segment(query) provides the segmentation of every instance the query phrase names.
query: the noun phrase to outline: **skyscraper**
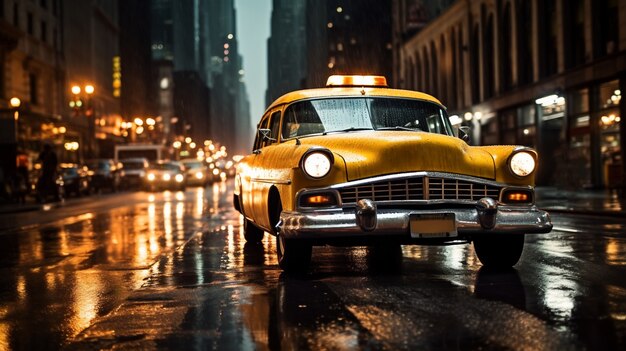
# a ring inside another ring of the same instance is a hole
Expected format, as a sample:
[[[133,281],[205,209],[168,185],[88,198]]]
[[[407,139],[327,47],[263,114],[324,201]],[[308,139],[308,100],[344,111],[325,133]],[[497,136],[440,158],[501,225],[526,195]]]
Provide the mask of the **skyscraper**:
[[[266,105],[270,103],[285,93],[302,88],[306,72],[306,22],[305,18],[306,0],[273,0],[271,23],[271,36],[268,40],[268,84],[266,96]]]

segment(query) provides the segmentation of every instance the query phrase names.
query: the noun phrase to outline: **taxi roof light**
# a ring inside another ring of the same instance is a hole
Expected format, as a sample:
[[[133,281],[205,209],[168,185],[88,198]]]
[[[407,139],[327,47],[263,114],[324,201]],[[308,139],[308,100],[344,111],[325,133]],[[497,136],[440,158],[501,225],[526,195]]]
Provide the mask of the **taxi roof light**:
[[[368,87],[388,87],[387,82],[385,76],[363,75],[333,75],[328,78],[326,85],[328,87],[345,86]]]

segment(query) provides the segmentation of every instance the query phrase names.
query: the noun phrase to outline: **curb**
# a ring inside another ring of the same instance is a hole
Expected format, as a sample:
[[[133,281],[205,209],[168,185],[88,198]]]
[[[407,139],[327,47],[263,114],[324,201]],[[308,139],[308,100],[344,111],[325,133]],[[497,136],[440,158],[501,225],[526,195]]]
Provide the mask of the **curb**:
[[[52,203],[24,205],[6,206],[6,208],[0,207],[0,215],[21,213],[39,211],[44,210],[48,210],[59,207],[63,204],[59,202],[55,202]]]

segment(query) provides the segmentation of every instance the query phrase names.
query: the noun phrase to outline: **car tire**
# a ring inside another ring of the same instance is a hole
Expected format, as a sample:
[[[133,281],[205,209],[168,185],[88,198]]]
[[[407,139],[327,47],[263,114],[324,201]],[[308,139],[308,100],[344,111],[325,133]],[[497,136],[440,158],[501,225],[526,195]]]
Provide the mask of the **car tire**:
[[[476,254],[483,265],[487,267],[504,269],[514,266],[519,260],[523,251],[525,234],[515,234],[511,235],[507,234],[491,235],[481,235],[474,238],[473,243]]]
[[[282,270],[288,273],[304,273],[309,267],[312,255],[312,247],[310,244],[297,239],[286,239],[280,234],[276,236],[276,244],[278,260],[279,265]]]
[[[264,236],[264,230],[261,229],[255,226],[250,220],[246,219],[244,219],[244,237],[246,241],[246,242],[253,243],[260,243]]]

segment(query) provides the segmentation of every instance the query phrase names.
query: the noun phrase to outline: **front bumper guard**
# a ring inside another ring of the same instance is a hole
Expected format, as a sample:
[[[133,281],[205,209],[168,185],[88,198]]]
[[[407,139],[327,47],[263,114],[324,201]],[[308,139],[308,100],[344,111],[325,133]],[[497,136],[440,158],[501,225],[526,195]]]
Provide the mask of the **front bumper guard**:
[[[354,212],[344,208],[334,210],[314,211],[282,211],[277,229],[285,238],[304,238],[317,239],[371,236],[408,235],[410,230],[410,214],[439,214],[454,213],[455,217],[456,227],[459,237],[482,233],[508,233],[512,234],[533,233],[549,233],[553,227],[548,213],[539,209],[535,205],[529,206],[518,206],[498,205],[493,199],[483,198],[478,201],[474,207],[426,209],[410,208],[391,209],[377,208],[373,201],[366,199],[359,201]]]

